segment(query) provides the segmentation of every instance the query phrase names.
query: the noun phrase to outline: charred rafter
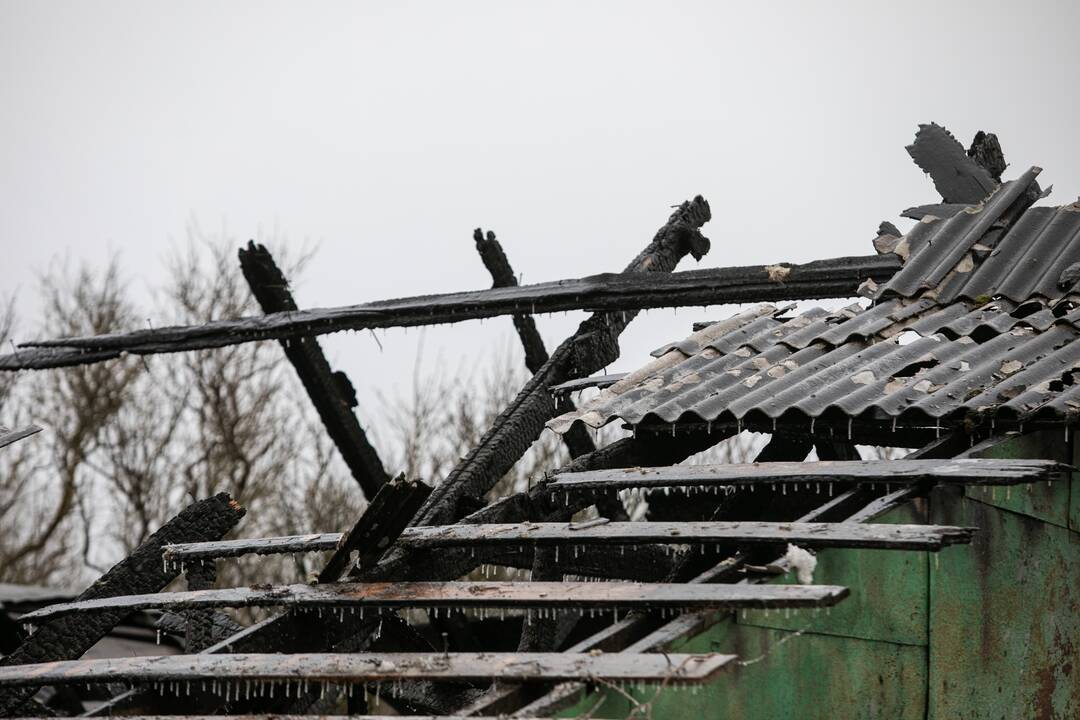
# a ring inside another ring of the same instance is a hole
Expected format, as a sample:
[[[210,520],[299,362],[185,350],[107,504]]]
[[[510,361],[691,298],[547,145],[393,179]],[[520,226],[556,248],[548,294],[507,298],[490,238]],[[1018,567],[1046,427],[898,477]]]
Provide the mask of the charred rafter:
[[[517,278],[501,245],[493,232],[489,231],[486,235],[478,227],[474,232],[474,239],[478,253],[492,277],[494,288],[519,286]],[[520,313],[513,315],[513,322],[523,348],[526,366],[531,373],[536,374],[550,358],[532,316],[527,314]],[[578,428],[564,434],[563,439],[573,459],[596,450],[595,445],[584,428]],[[574,410],[572,402],[567,399],[559,409],[564,412]]]
[[[280,341],[286,355],[296,371],[324,425],[354,477],[367,497],[372,497],[389,478],[375,449],[370,443],[353,410],[357,404],[355,391],[344,372],[333,371],[315,337],[291,337]],[[239,259],[243,274],[264,313],[288,313],[298,310],[287,280],[270,253],[264,246],[250,242],[247,247],[239,249]]]
[[[862,281],[886,282],[900,267],[900,258],[892,254],[829,259],[799,265],[785,264],[685,271],[667,276],[647,274],[642,270],[509,288],[416,297],[329,309],[303,310],[208,323],[200,326],[165,327],[118,334],[33,342],[22,345],[17,352],[0,356],[0,370],[37,369],[86,364],[115,358],[125,353],[145,355],[214,348],[262,340],[282,340],[352,330],[430,325],[515,314],[589,310],[630,315],[643,309],[855,296]]]

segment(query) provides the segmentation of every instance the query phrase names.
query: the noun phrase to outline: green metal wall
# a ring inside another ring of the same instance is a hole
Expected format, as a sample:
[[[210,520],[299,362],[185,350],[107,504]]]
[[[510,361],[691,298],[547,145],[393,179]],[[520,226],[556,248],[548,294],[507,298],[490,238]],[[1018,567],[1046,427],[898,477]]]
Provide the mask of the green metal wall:
[[[1080,718],[1080,474],[1070,482],[1006,489],[935,490],[929,499],[897,509],[876,521],[970,525],[980,528],[972,545],[951,547],[937,553],[872,550],[829,550],[821,552],[814,582],[848,585],[852,595],[829,613],[751,611],[726,620],[673,650],[691,652],[717,651],[738,654],[743,664],[698,691],[633,691],[637,701],[652,700],[653,717],[659,720],[682,718],[736,718],[748,720],[783,718],[918,718],[945,719]],[[1037,433],[1018,438],[986,455],[994,457],[1041,457],[1080,462],[1069,455],[1072,446],[1061,433]],[[609,690],[595,717],[622,718],[630,712],[631,702]],[[600,696],[593,695],[564,715],[573,717],[594,707]]]

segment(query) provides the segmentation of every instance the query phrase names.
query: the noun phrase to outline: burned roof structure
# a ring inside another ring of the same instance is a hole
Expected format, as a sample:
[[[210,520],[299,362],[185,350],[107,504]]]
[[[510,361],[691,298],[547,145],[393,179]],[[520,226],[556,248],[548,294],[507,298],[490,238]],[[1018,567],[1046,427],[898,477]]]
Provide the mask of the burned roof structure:
[[[1072,473],[1080,359],[1080,204],[1044,208],[1037,167],[1002,182],[1005,163],[997,138],[981,131],[967,151],[941,126],[926,125],[908,151],[933,180],[943,202],[904,211],[916,223],[906,234],[883,222],[869,254],[808,263],[672,272],[683,256],[704,257],[711,245],[701,231],[712,211],[702,197],[681,204],[624,272],[521,287],[495,235],[477,230],[474,239],[494,289],[300,311],[267,249],[252,244],[239,253],[245,275],[266,316],[25,344],[0,359],[0,370],[41,369],[270,339],[279,341],[370,504],[349,532],[224,540],[245,513],[225,494],[193,504],[79,596],[11,613],[23,626],[0,661],[0,716],[85,715],[360,715],[665,717],[726,713],[739,717],[989,717],[1032,706],[1032,717],[1075,717],[1080,711],[1080,673],[1073,672],[1080,619],[1080,485]],[[451,322],[511,314],[533,376],[446,478],[392,479],[356,420],[357,393],[323,356],[316,336],[338,330]],[[643,368],[618,376],[596,376],[618,357],[618,336],[641,308],[751,303],[659,349]],[[216,566],[243,555],[332,551],[331,558],[312,584],[217,588]],[[135,612],[152,613],[185,654],[159,657],[85,658],[88,648]],[[483,498],[547,427],[562,435],[573,459],[528,490],[488,503]],[[680,463],[745,429],[770,434],[753,464]],[[569,308],[594,311],[572,336],[548,353],[530,316]],[[599,449],[587,430],[618,420],[632,432]],[[269,619],[242,627],[221,611],[241,607],[268,608]],[[864,300],[836,310],[783,305],[783,301],[856,297]],[[907,448],[898,459],[862,460],[855,443]],[[493,565],[526,570],[525,581],[477,579]],[[629,517],[627,499],[645,499],[645,517]],[[589,386],[601,390],[575,408],[572,394]],[[30,434],[0,431],[0,447]],[[182,573],[187,590],[164,591]]]

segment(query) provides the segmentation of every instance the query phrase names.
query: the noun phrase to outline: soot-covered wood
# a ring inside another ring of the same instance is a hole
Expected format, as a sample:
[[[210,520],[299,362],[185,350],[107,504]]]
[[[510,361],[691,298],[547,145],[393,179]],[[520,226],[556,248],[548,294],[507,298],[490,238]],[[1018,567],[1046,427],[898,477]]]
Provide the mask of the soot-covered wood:
[[[705,682],[734,660],[734,656],[717,654],[633,654],[603,655],[556,653],[382,653],[362,654],[328,653],[286,654],[253,654],[132,657],[68,661],[20,667],[0,667],[0,687],[22,688],[45,684],[65,685],[110,682],[215,682],[224,685],[230,681],[239,683],[229,688],[234,693],[244,693],[252,687],[242,681],[290,683],[293,689],[305,682],[348,683],[392,683],[399,680],[448,679],[487,681],[493,678],[524,680],[574,680],[585,677],[618,681],[650,681]]]
[[[474,232],[474,242],[482,261],[492,277],[494,288],[519,286],[518,280],[501,245],[493,232],[489,231],[486,235],[478,227]],[[513,315],[513,322],[523,348],[526,367],[533,374],[538,373],[549,358],[548,353],[532,316],[528,314],[520,313]],[[573,458],[595,451],[595,445],[584,428],[579,427],[564,435],[563,440]],[[559,409],[562,413],[574,410],[572,402],[567,398]]]
[[[562,343],[498,417],[479,442],[434,491],[418,516],[418,524],[430,525],[454,521],[466,514],[461,507],[463,499],[481,497],[512,467],[544,429],[544,423],[555,415],[556,406],[547,388],[573,378],[586,376],[601,369],[618,357],[618,337],[637,312],[621,310],[617,312],[598,312],[582,323],[575,334]],[[670,273],[684,255],[689,253],[700,259],[708,250],[709,242],[698,229],[712,217],[708,203],[699,196],[680,205],[650,243],[627,267],[621,277],[635,277]]]
[[[389,479],[377,452],[368,439],[353,410],[357,404],[355,391],[343,371],[333,371],[315,337],[293,337],[280,341],[287,357],[297,373],[332,440],[367,497],[372,497]],[[250,242],[247,247],[239,250],[240,265],[244,276],[264,313],[294,312],[298,309],[286,278],[265,246]]]
[[[338,308],[299,311],[213,322],[205,325],[169,327],[111,335],[36,341],[22,345],[17,352],[0,355],[0,371],[59,367],[92,363],[119,357],[122,353],[155,354],[214,348],[256,341],[315,336],[349,330],[432,325],[522,313],[549,313],[579,310],[633,313],[641,309],[824,298],[852,297],[865,279],[886,282],[900,267],[900,259],[893,254],[834,258],[805,263],[739,267],[686,271],[667,276],[643,277],[642,273],[608,274],[542,284],[391,300]]]
[[[304,584],[226,588],[131,595],[59,604],[32,612],[22,619],[26,622],[44,622],[81,613],[95,614],[120,610],[131,612],[142,610],[195,611],[217,608],[278,607],[337,610],[418,608],[479,609],[557,609],[750,608],[819,607],[835,604],[847,594],[843,587],[800,585],[739,586],[620,582],[608,583],[577,582],[534,579],[530,582],[478,581]]]
[[[207,541],[220,538],[236,525],[245,512],[228,494],[222,493],[217,496],[191,504],[152,535],[130,555],[112,568],[78,597],[79,601],[160,591],[179,574],[175,569],[163,567],[161,556],[164,545],[180,542]],[[127,615],[127,610],[96,614],[91,617],[72,616],[45,623],[13,652],[0,660],[0,667],[49,662],[78,658],[107,633]],[[29,684],[0,692],[0,715],[12,715],[35,691],[35,685]]]

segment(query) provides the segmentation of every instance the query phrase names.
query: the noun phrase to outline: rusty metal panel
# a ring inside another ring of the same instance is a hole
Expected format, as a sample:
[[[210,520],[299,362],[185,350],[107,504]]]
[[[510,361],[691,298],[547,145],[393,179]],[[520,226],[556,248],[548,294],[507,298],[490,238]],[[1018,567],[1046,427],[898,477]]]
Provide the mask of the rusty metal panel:
[[[917,551],[882,553],[853,549],[827,549],[817,553],[817,566],[813,574],[815,582],[846,582],[851,593],[844,602],[826,612],[798,611],[780,612],[740,611],[738,623],[793,631],[806,630],[815,633],[924,646],[928,643],[928,597],[927,593],[929,554]],[[925,521],[924,503],[907,503],[879,518],[877,522],[913,523]],[[796,578],[790,573],[777,581],[785,583],[795,582]],[[968,551],[967,547],[945,550],[945,554]]]
[[[1070,495],[1070,505],[1068,527],[1075,532],[1080,533],[1080,471],[1072,473]],[[1077,442],[1074,435],[1072,447],[1074,449],[1072,453],[1073,457],[1072,463],[1074,467],[1080,468],[1080,443]]]
[[[651,688],[629,690],[636,703],[652,702],[651,717],[661,720],[680,720],[684,718],[737,718],[741,720],[832,720],[836,718],[858,718],[862,720],[924,720],[926,689],[926,657],[922,647],[831,636],[805,632],[800,635],[787,631],[734,624],[730,621],[717,624],[711,630],[677,647],[680,652],[708,648],[724,648],[738,652],[738,658],[723,675],[693,692],[668,690],[658,693]],[[594,717],[618,719],[629,717],[634,705],[619,692],[608,690]],[[580,717],[596,707],[599,697],[594,693],[563,713],[562,717]]]
[[[972,499],[1035,518],[1062,527],[1069,527],[1070,478],[1066,476],[1020,487],[1007,488],[977,487],[966,488],[965,494]],[[1071,430],[1050,429],[1036,432],[1013,436],[1006,442],[997,444],[980,453],[978,457],[1007,458],[1048,458],[1068,462]]]
[[[1003,510],[940,488],[931,495],[931,518],[936,521],[961,521],[981,528],[974,543],[964,552],[942,554],[930,561],[930,719],[995,719],[1005,717],[1080,718],[1080,597],[1080,540],[1076,533],[1035,518]]]
[[[587,654],[559,653],[493,653],[457,652],[451,653],[335,653],[189,655],[68,661],[0,667],[0,687],[8,688],[45,685],[72,685],[119,682],[156,683],[210,682],[224,684],[247,681],[296,684],[323,683],[392,682],[402,680],[440,680],[489,681],[493,679],[558,681],[594,678],[615,681],[670,681],[680,683],[705,683],[734,660],[734,656],[715,653]],[[233,693],[251,688],[250,683],[232,688]]]

